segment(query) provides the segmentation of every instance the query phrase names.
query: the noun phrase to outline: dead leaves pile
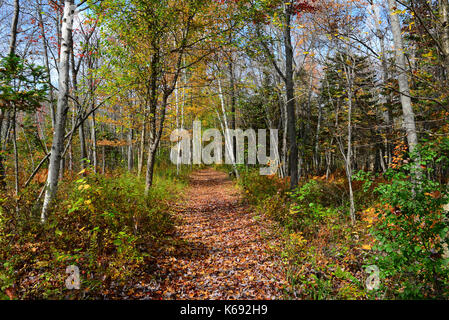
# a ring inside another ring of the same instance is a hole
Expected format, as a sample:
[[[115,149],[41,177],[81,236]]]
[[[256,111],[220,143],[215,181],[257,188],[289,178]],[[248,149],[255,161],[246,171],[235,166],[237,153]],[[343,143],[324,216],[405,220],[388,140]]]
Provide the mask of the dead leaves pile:
[[[262,222],[255,220],[249,206],[243,204],[237,190],[224,173],[209,169],[195,172],[191,178],[191,185],[184,202],[177,205],[176,210],[182,221],[177,227],[177,241],[173,247],[165,248],[157,259],[157,287],[152,292],[153,298],[166,299],[274,299],[282,297],[282,291],[287,283],[279,259],[270,248],[276,246],[277,239],[270,235],[270,228]]]

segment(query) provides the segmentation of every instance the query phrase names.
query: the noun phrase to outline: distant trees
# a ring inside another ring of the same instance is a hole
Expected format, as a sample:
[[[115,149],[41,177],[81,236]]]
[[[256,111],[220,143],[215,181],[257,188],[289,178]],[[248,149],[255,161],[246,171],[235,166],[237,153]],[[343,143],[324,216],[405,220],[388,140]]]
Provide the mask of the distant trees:
[[[291,189],[301,180],[316,174],[328,177],[339,171],[347,177],[350,215],[353,219],[357,204],[351,205],[352,173],[359,169],[384,173],[394,161],[394,148],[405,142],[411,152],[421,141],[440,141],[447,133],[446,121],[448,109],[448,2],[440,0],[428,4],[414,0],[338,1],[334,0],[312,1],[260,0],[217,1],[187,0],[181,2],[148,0],[66,1],[62,2],[41,0],[32,4],[14,0],[0,3],[7,8],[9,38],[2,43],[5,53],[2,57],[2,98],[0,106],[0,188],[6,191],[11,183],[16,194],[33,184],[37,176],[46,183],[36,197],[36,205],[43,201],[41,220],[45,221],[60,179],[75,172],[90,168],[97,173],[106,173],[118,165],[145,176],[147,193],[152,185],[156,162],[167,155],[169,129],[181,127],[191,131],[191,121],[201,117],[208,125],[217,127],[278,128],[280,133],[277,159],[280,177],[289,177]],[[29,142],[30,134],[23,124],[35,128],[35,144]],[[440,164],[434,164],[441,178],[447,170]],[[9,59],[6,51],[15,53],[15,57]],[[25,76],[21,84],[14,80]],[[77,6],[81,13],[73,15]]]

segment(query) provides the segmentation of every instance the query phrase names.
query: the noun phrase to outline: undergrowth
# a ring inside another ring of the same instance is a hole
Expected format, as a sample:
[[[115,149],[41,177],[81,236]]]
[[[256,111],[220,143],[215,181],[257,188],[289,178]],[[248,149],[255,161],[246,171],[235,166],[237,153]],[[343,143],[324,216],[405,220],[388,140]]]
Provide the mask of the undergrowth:
[[[303,182],[293,191],[289,191],[287,181],[274,176],[260,176],[257,170],[242,172],[238,182],[248,200],[254,207],[259,215],[278,222],[280,236],[283,240],[277,252],[282,257],[289,283],[286,289],[286,298],[317,299],[422,299],[447,297],[449,279],[447,242],[449,229],[447,215],[442,208],[448,201],[447,188],[431,179],[432,173],[426,164],[443,160],[428,148],[420,150],[419,180],[413,170],[416,166],[415,162],[406,161],[390,169],[383,175],[371,176],[364,172],[357,173],[353,186],[357,209],[357,221],[353,226],[349,220],[347,197],[347,180],[343,177],[315,177]]]
[[[144,179],[133,174],[117,171],[104,176],[87,171],[80,172],[76,179],[61,182],[58,197],[49,216],[48,223],[40,224],[36,207],[26,193],[22,194],[16,211],[16,201],[7,197],[0,199],[0,279],[0,291],[4,298],[32,299],[41,298],[57,299],[66,298],[95,298],[116,297],[123,294],[123,288],[137,281],[144,270],[150,270],[154,264],[153,254],[172,231],[174,218],[171,213],[170,203],[178,197],[186,182],[185,168],[179,177],[173,167],[158,167],[155,171],[155,181],[147,197],[144,196]],[[66,269],[69,265],[76,265],[81,272],[81,290],[68,290],[64,284],[67,278]]]

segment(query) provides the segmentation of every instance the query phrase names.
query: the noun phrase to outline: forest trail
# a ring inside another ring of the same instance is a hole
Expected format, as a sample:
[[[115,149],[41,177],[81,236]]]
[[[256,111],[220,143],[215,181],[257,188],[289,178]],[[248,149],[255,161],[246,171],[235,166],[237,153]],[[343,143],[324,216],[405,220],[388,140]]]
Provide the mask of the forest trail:
[[[282,289],[286,283],[285,277],[282,272],[281,262],[270,247],[276,243],[276,238],[270,235],[270,230],[266,224],[255,219],[250,207],[243,203],[241,194],[225,173],[210,169],[195,171],[191,176],[190,183],[184,202],[178,204],[176,210],[181,221],[176,227],[176,236],[178,244],[174,250],[164,252],[158,260],[161,299],[274,299],[282,297]]]

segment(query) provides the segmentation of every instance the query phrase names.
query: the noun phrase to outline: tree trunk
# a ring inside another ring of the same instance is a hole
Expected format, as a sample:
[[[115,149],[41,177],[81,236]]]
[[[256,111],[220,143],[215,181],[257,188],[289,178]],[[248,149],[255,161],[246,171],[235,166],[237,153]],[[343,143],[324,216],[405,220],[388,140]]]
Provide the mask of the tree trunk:
[[[230,86],[230,100],[231,110],[230,129],[231,129],[235,130],[236,126],[236,118],[235,114],[236,110],[236,105],[235,86],[234,67],[232,57],[232,51],[230,54],[229,68]],[[237,152],[236,145],[236,137],[233,136],[231,141],[233,146],[233,153],[235,156]]]
[[[96,127],[95,129],[96,123],[95,116],[95,112],[92,112],[91,129],[92,149],[92,156],[94,173],[97,173],[98,161],[97,150],[96,131]],[[94,108],[94,105],[91,107]]]
[[[65,128],[68,109],[69,79],[69,57],[71,45],[70,43],[74,11],[73,4],[73,0],[66,0],[64,4],[64,12],[62,30],[62,37],[59,67],[59,88],[55,124],[50,159],[45,195],[41,215],[41,222],[45,223],[47,220],[48,209],[56,194],[57,190],[61,158],[64,146],[64,142]]]
[[[439,0],[440,20],[442,27],[441,39],[442,45],[443,51],[444,49],[445,60],[444,62],[446,70],[446,80],[449,79],[449,1],[447,0]]]
[[[229,130],[227,118],[226,114],[225,105],[220,79],[218,79],[219,90],[219,94],[221,106],[221,108],[223,115],[223,119],[222,130],[224,134],[226,143],[224,144],[229,146],[226,151],[227,151],[230,158],[231,159],[234,172],[237,178],[239,178],[239,173],[236,164],[236,153],[234,152],[235,148],[228,148],[233,145],[232,139],[229,135]],[[217,115],[221,123],[221,121],[219,115],[217,111]]]
[[[78,131],[79,131],[80,147],[80,162],[81,168],[82,170],[86,168],[86,163],[87,157],[86,146],[84,129],[84,125],[83,123],[79,126]]]
[[[408,80],[404,50],[402,41],[401,28],[398,14],[393,13],[397,9],[395,0],[388,0],[390,18],[395,50],[395,57],[398,76],[399,89],[405,128],[409,150],[412,153],[418,143],[415,120],[415,116],[412,107],[410,95],[410,90]]]
[[[128,150],[127,154],[128,170],[129,171],[131,172],[133,168],[133,164],[134,160],[133,155],[133,142],[132,144],[133,136],[133,129],[131,128],[128,133]]]
[[[20,9],[20,5],[19,0],[15,0],[14,3],[14,11],[11,26],[11,34],[9,46],[9,55],[11,55],[15,54],[16,45],[17,39],[17,32],[19,13]]]
[[[147,196],[149,192],[149,190],[153,183],[154,168],[156,152],[158,148],[150,143],[150,145],[148,151],[147,167],[146,172],[146,179],[145,184],[146,186],[145,191],[145,195]]]
[[[104,176],[105,172],[106,160],[105,156],[106,157],[105,151],[105,147],[103,144],[102,149],[102,173]]]
[[[44,29],[44,23],[43,21],[41,5],[39,4],[37,9],[38,13],[39,23],[40,35],[42,40],[44,57],[45,67],[47,74],[47,80],[49,87],[49,105],[52,127],[53,129],[55,125],[55,112],[53,102],[53,87],[51,83],[50,71],[50,67],[48,53],[48,49],[45,30]]]
[[[6,187],[6,174],[4,166],[4,158],[3,156],[4,146],[6,146],[7,134],[9,130],[9,112],[2,109],[0,109],[0,190],[4,190]],[[18,21],[19,17],[20,5],[19,0],[14,0],[14,11],[11,24],[11,28],[10,30],[11,34],[9,46],[9,54],[10,56],[15,54],[16,45],[17,39],[17,33]],[[2,133],[3,125],[6,129],[3,136]],[[15,113],[14,116],[15,119]]]
[[[17,111],[15,106],[14,105],[13,118],[13,125],[12,129],[13,131],[13,140],[14,158],[15,178],[15,196],[18,197],[19,193],[19,160],[17,144],[17,135],[16,128],[17,122],[16,124],[17,115]]]
[[[319,152],[319,139],[321,123],[322,111],[322,104],[320,103],[318,103],[318,118],[316,130],[315,139],[314,158],[314,162],[316,173],[317,174],[318,174],[320,169]]]
[[[146,129],[146,115],[145,117],[142,124],[142,129],[140,141],[139,155],[138,158],[138,176],[141,176],[143,167],[145,150]]]
[[[7,120],[8,120],[6,116],[8,114],[2,109],[0,109],[0,191],[4,191],[6,188],[6,173],[4,165],[3,150],[3,131],[3,127],[8,125],[7,124]]]
[[[347,134],[348,134],[347,141],[347,145],[346,156],[344,156],[343,147],[341,147],[345,162],[345,169],[348,181],[348,182],[350,209],[350,215],[351,221],[354,225],[355,221],[355,206],[352,185],[352,122],[353,94],[354,72],[355,62],[351,56],[350,65],[347,65],[342,56],[340,55],[345,73],[346,73],[346,80],[348,100],[348,111]],[[348,47],[347,52],[348,56],[350,56]]]
[[[286,57],[285,64],[285,79],[287,104],[287,116],[288,144],[288,153],[290,177],[290,185],[292,189],[296,188],[298,181],[298,153],[296,137],[296,125],[295,102],[294,93],[293,70],[293,49],[291,39],[291,5],[286,3],[285,8],[284,42],[285,56]]]

